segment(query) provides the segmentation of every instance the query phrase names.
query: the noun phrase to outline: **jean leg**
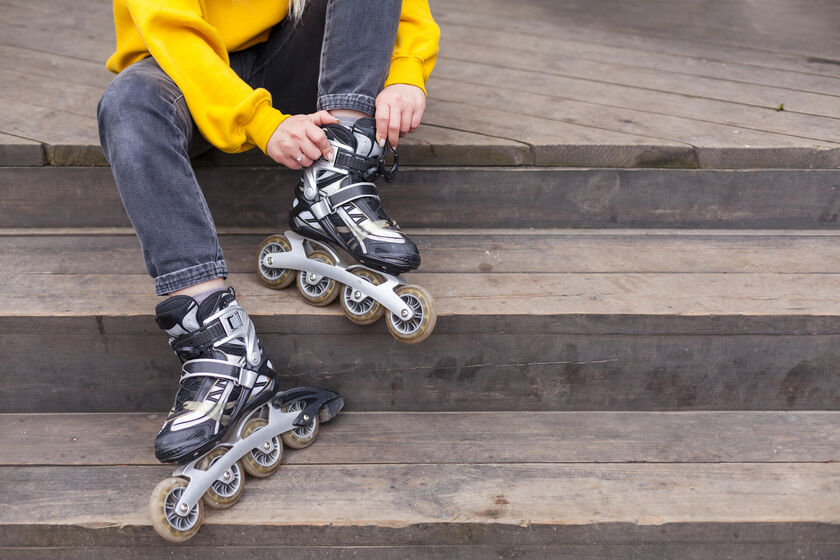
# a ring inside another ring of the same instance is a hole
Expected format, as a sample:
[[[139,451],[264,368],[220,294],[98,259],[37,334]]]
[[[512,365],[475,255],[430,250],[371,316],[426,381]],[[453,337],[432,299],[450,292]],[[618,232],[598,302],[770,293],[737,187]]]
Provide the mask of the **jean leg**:
[[[310,0],[300,21],[296,22],[285,20],[274,28],[268,41],[262,46],[251,72],[241,77],[254,87],[264,87],[271,93],[274,107],[288,114],[310,113],[316,110],[353,109],[374,115],[376,95],[382,90],[389,68],[397,31],[401,6],[401,0]]]
[[[320,61],[320,72],[317,108],[321,110],[342,109],[354,109],[371,115],[375,114],[375,99],[383,87],[388,74],[399,22],[402,0],[361,0],[343,1],[331,0],[327,8],[325,28]]]
[[[163,295],[212,278],[227,277],[227,271],[210,212],[191,165],[189,150],[207,146],[193,124],[184,98],[179,89],[150,57],[131,66],[119,74],[104,92],[98,107],[98,116],[100,140],[129,218],[138,236],[149,273],[155,278],[156,295]]]

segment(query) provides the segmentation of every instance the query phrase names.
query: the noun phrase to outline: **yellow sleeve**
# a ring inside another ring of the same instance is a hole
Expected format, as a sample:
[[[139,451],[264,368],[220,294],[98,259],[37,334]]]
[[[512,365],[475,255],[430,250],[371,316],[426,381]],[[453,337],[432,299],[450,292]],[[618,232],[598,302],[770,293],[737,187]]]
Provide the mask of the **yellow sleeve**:
[[[397,83],[414,85],[426,92],[425,84],[429,77],[435,64],[438,51],[438,45],[440,34],[440,29],[432,17],[427,0],[403,0],[401,14],[393,56],[388,77],[385,82],[386,86]]]
[[[191,114],[202,134],[216,147],[227,152],[242,152],[256,145],[264,151],[269,138],[279,124],[288,117],[271,106],[271,94],[263,88],[253,90],[230,68],[228,53],[217,30],[202,18],[201,6],[197,0],[128,0],[127,4],[133,21],[151,55],[182,91]]]

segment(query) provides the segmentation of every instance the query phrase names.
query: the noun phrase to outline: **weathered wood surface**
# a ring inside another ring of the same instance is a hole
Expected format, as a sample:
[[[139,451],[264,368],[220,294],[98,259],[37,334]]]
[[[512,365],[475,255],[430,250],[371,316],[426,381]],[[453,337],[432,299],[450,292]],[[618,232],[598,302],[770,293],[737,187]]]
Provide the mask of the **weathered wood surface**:
[[[403,227],[482,228],[664,228],[726,228],[837,229],[840,212],[837,191],[840,186],[840,170],[641,170],[492,168],[436,168],[403,168],[392,185],[384,185],[379,192],[389,212]],[[3,196],[0,200],[0,228],[30,227],[102,227],[129,226],[109,168],[0,167]],[[287,213],[297,179],[296,173],[265,167],[198,168],[198,177],[218,227],[267,227],[267,233],[287,226]]]
[[[506,29],[502,32],[490,33],[485,11],[470,14],[452,10],[455,4],[450,2],[450,8],[443,16],[447,32],[441,36],[445,50],[449,50],[446,46],[467,43],[495,50],[503,47],[506,52],[517,51],[530,53],[528,59],[519,61],[514,67],[531,64],[536,57],[544,61],[567,60],[571,63],[594,62],[618,65],[624,69],[635,68],[663,71],[683,75],[687,81],[694,76],[836,96],[840,90],[840,76],[827,76],[804,71],[805,61],[790,70],[734,61],[743,50],[732,49],[728,60],[720,60],[709,55],[709,46],[704,47],[701,52],[691,52],[698,47],[684,41],[676,42],[667,49],[660,40],[659,46],[630,45],[614,46],[604,42],[605,34],[593,37],[588,34],[558,34],[546,35],[523,30]],[[476,62],[487,52],[471,46],[468,50],[471,60]],[[735,105],[719,105],[735,111]],[[590,89],[590,93],[598,94],[600,90]],[[457,49],[449,58],[456,59]],[[606,88],[614,84],[601,83]]]
[[[797,525],[793,530],[795,542],[738,544],[731,542],[650,543],[632,544],[638,536],[630,530],[625,543],[599,543],[571,545],[558,543],[513,546],[501,541],[495,545],[410,545],[376,546],[363,545],[346,547],[317,545],[313,546],[256,545],[252,546],[219,545],[210,547],[194,545],[178,549],[182,557],[210,560],[260,556],[269,555],[300,560],[339,560],[363,558],[370,560],[392,559],[396,556],[408,560],[450,560],[454,558],[461,560],[506,560],[514,556],[519,560],[543,560],[548,557],[558,560],[589,560],[619,557],[626,560],[645,560],[656,557],[680,558],[690,560],[737,557],[742,560],[795,557],[830,558],[837,552],[837,544],[809,541],[814,529]],[[134,546],[45,549],[40,547],[24,548],[0,548],[0,553],[16,560],[39,559],[77,560],[172,559],[172,547],[157,543],[138,548]],[[236,538],[241,540],[241,531],[237,531]],[[738,537],[743,534],[738,525]],[[727,527],[731,533],[734,527]]]
[[[515,11],[500,0],[433,2],[433,12],[443,28],[442,52],[431,83],[427,127],[407,142],[404,157],[414,162],[459,165],[547,165],[705,167],[837,167],[840,163],[840,146],[836,139],[835,107],[840,91],[836,62],[840,56],[831,45],[838,17],[832,5],[754,7],[751,3],[716,1],[702,10],[651,0],[632,7],[613,3],[588,6],[533,0],[518,4]],[[11,1],[0,6],[0,100],[11,103],[25,98],[27,104],[0,111],[0,131],[43,143],[47,162],[53,165],[104,165],[97,143],[92,109],[110,77],[103,63],[114,47],[110,4],[93,0],[74,2],[70,11],[63,3]],[[218,155],[227,165],[263,159],[254,154],[240,158]],[[783,102],[786,111],[774,111]]]
[[[376,526],[398,528],[430,523],[486,523],[510,525],[586,525],[596,523],[625,523],[653,525],[691,521],[697,523],[840,523],[840,463],[760,464],[529,464],[441,465],[287,465],[268,479],[247,482],[246,492],[235,508],[207,515],[205,524],[239,525]],[[0,525],[67,524],[101,527],[120,525],[147,526],[148,494],[155,484],[171,472],[171,466],[150,467],[4,467],[0,469],[7,491],[0,496]]]
[[[405,231],[420,248],[423,272],[448,273],[618,273],[717,273],[740,274],[770,273],[829,274],[840,273],[840,231],[728,230],[643,230],[407,229]],[[140,246],[132,229],[89,229],[0,229],[0,270],[28,274],[81,274],[93,272],[107,274],[136,274],[145,272]],[[255,267],[257,249],[267,233],[244,229],[222,232],[220,239],[229,272],[252,273]]]
[[[519,5],[515,18],[502,1],[460,0],[433,5],[436,18],[443,27],[450,23],[477,26],[496,33],[518,32],[541,36],[565,36],[583,42],[675,54],[683,57],[705,60],[719,60],[735,66],[753,66],[791,71],[800,74],[839,77],[836,62],[840,54],[833,36],[838,15],[832,2],[778,2],[768,9],[768,1],[760,5],[719,0],[685,8],[668,2],[650,1],[627,4],[620,2],[576,4],[566,3],[559,5],[551,0],[530,1]],[[808,31],[794,30],[798,25]]]
[[[304,452],[287,451],[283,461],[288,464],[407,464],[546,463],[664,463],[827,462],[840,460],[840,412],[714,412],[559,412],[343,413],[321,431],[317,445]],[[41,414],[0,414],[0,466],[156,465],[152,442],[166,415],[130,413],[110,414]]]
[[[357,410],[774,410],[835,409],[837,404],[836,368],[840,330],[833,232],[749,232],[486,232],[453,230],[419,235],[429,272],[406,276],[432,290],[440,316],[436,333],[420,347],[400,346],[386,332],[382,322],[362,329],[343,318],[338,307],[316,308],[304,304],[293,288],[275,293],[258,284],[250,268],[258,236],[222,236],[236,272],[230,277],[276,365],[294,371],[289,383],[324,385],[340,389]],[[0,318],[0,332],[6,344],[0,402],[5,411],[159,411],[168,409],[177,364],[151,317],[155,299],[133,235],[49,235],[43,230],[35,237],[0,235],[3,271],[0,291],[7,303]],[[51,352],[42,352],[44,338],[51,340]]]
[[[722,558],[758,560],[795,558],[832,558],[838,549],[840,534],[837,525],[818,523],[695,523],[687,522],[661,525],[641,525],[633,523],[601,523],[589,525],[530,525],[526,527],[488,523],[422,524],[397,529],[371,526],[285,526],[279,539],[278,528],[271,526],[247,526],[205,525],[194,539],[177,547],[181,558],[237,558],[249,555],[310,558],[400,558],[530,559],[559,558],[567,560],[617,558],[644,560],[652,558],[680,558],[688,560],[712,560]],[[9,548],[0,548],[0,553],[21,554],[12,558],[119,558],[172,558],[173,546],[163,542],[149,527],[132,526],[100,528],[60,525],[0,525],[0,541]]]
[[[41,143],[10,135],[0,133],[0,166],[41,166],[45,164],[45,159],[43,147]]]
[[[331,330],[283,317],[274,324],[256,317],[257,332],[282,377],[283,386],[310,385],[331,388],[343,395],[351,411],[587,411],[836,410],[840,399],[835,366],[840,360],[840,335],[816,335],[807,329],[800,335],[735,334],[711,324],[712,334],[684,334],[666,323],[653,335],[640,330],[644,326],[617,316],[613,328],[633,330],[631,334],[576,334],[590,325],[571,322],[565,335],[552,332],[552,320],[531,329],[512,323],[494,332],[472,319],[455,326],[443,324],[423,345],[409,346],[394,341],[380,322],[363,330],[335,317]],[[19,327],[4,325],[4,366],[0,372],[0,410],[7,412],[163,412],[170,408],[181,366],[152,320],[150,315],[119,323],[100,316],[71,321],[22,319]],[[787,325],[773,318],[776,329]],[[44,351],[44,340],[50,340],[49,351]]]
[[[826,274],[631,273],[455,273],[451,274],[412,272],[404,276],[407,282],[423,285],[433,294],[439,316],[468,315],[472,316],[495,315],[650,315],[717,316],[726,315],[779,316],[840,316],[840,295],[836,288],[840,275]],[[0,317],[125,316],[143,316],[156,305],[151,278],[144,274],[126,275],[100,274],[34,274],[0,273],[0,295],[7,303],[0,311]],[[342,311],[337,304],[322,308],[312,308],[292,289],[273,291],[261,285],[254,274],[234,274],[228,277],[246,307],[254,310],[252,315],[339,315]]]

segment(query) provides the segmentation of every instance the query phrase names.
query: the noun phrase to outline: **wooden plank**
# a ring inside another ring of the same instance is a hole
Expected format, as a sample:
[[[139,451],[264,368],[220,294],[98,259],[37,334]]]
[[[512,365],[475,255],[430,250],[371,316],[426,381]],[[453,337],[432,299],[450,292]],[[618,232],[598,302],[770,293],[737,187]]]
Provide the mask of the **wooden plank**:
[[[24,68],[28,74],[75,84],[97,87],[103,91],[115,76],[105,68],[104,61],[89,61],[71,56],[0,44],[0,68],[12,70],[20,70]],[[10,83],[3,86],[9,87]]]
[[[555,121],[546,126],[545,119],[521,114],[510,110],[492,109],[447,101],[436,97],[432,89],[431,102],[423,118],[430,124],[445,126],[449,123],[458,123],[458,128],[466,131],[486,133],[498,137],[507,138],[532,145],[535,165],[554,165],[588,167],[697,167],[696,156],[690,146],[655,137],[626,134],[583,124],[577,124]]]
[[[626,230],[622,231],[568,230],[424,230],[405,230],[421,250],[423,272],[458,273],[632,272],[637,273],[673,272],[720,273],[840,273],[840,232],[671,230]],[[33,235],[25,230],[0,231],[0,269],[20,273],[78,274],[83,273],[136,274],[146,271],[139,244],[132,229],[119,234],[88,232],[82,229],[69,232],[50,230]],[[257,248],[267,233],[222,234],[220,238],[229,272],[252,273],[255,267]]]
[[[689,98],[684,101],[690,104],[693,98],[708,99],[745,105],[775,111],[783,102],[785,111],[827,118],[826,126],[836,114],[837,96],[832,96],[752,84],[735,83],[724,80],[694,76],[689,79],[684,76],[641,68],[630,68],[619,65],[581,60],[571,57],[530,56],[515,52],[506,51],[507,55],[501,59],[511,61],[503,64],[513,69],[524,67],[543,74],[580,79],[590,82],[590,88],[595,92],[601,84],[613,84],[637,89],[675,94]],[[464,45],[451,56],[454,60],[491,62],[496,59],[495,54],[499,49],[475,47],[465,50],[468,45]],[[529,58],[537,59],[531,62],[521,62]],[[444,61],[450,56],[442,56]]]
[[[434,94],[436,99],[471,108],[476,111],[495,110],[517,107],[529,118],[541,118],[552,125],[570,121],[605,130],[613,130],[625,133],[665,137],[671,141],[692,145],[700,166],[712,167],[706,159],[707,152],[712,152],[716,158],[713,167],[724,168],[775,167],[808,167],[815,162],[825,166],[840,164],[840,144],[747,128],[735,122],[730,125],[724,125],[636,110],[568,100],[550,95],[553,86],[545,86],[548,95],[530,93],[521,89],[517,83],[540,83],[541,78],[527,79],[530,74],[513,70],[507,78],[501,75],[508,71],[500,70],[491,73],[497,76],[492,86],[463,82],[463,73],[452,74],[460,77],[458,81],[442,80],[443,88]],[[660,162],[646,161],[646,166],[677,166],[667,158]],[[476,79],[481,80],[487,69],[473,68]],[[548,160],[554,164],[566,164],[565,160]],[[562,145],[561,150],[569,148]]]
[[[535,108],[546,110],[561,99],[563,112],[557,115],[594,126],[606,126],[605,121],[615,130],[634,131],[638,134],[655,134],[678,141],[701,145],[713,139],[717,144],[742,147],[746,144],[759,147],[768,143],[775,146],[836,144],[837,134],[840,129],[836,119],[777,110],[778,105],[771,107],[758,107],[641,87],[630,87],[610,81],[583,79],[568,71],[565,63],[547,55],[539,57],[527,53],[482,46],[474,54],[464,55],[457,59],[443,59],[435,75],[434,97],[464,102],[467,91],[472,94],[473,103],[491,103],[496,99],[527,114]],[[542,102],[533,101],[529,93],[550,98]],[[741,136],[733,136],[732,129],[749,129],[740,131]],[[605,112],[604,117],[592,112],[596,108]],[[785,138],[775,138],[765,133],[774,133]],[[681,118],[665,120],[663,115]],[[614,123],[607,117],[615,113]],[[501,92],[494,95],[492,91],[500,88]],[[819,140],[815,144],[805,140]]]
[[[53,166],[74,165],[102,165],[106,163],[99,144],[95,112],[85,117],[62,111],[35,105],[3,97],[0,103],[0,132],[11,134],[43,143],[48,163]]]
[[[18,15],[11,14],[12,9],[8,4],[3,9],[4,15],[0,24],[0,36],[3,44],[62,55],[70,55],[91,61],[103,63],[113,52],[115,43],[113,23],[105,25],[104,15],[110,12],[107,5],[100,4],[101,16],[92,18],[92,14],[75,14],[75,6],[56,14],[56,10],[30,9],[24,12],[17,8]],[[50,26],[44,25],[44,21],[51,21]]]
[[[835,193],[838,170],[703,170],[621,169],[404,168],[391,185],[383,185],[380,194],[389,213],[404,227],[534,228],[732,228],[837,229],[840,206]],[[3,197],[0,203],[0,227],[114,227],[129,226],[109,168],[8,168],[0,168]],[[267,233],[286,229],[285,209],[291,201],[298,174],[276,168],[228,168],[200,168],[196,172],[218,227],[260,227]]]
[[[481,560],[510,558],[511,553],[519,560],[542,560],[548,557],[558,560],[602,560],[606,558],[620,558],[628,560],[644,560],[656,557],[704,559],[715,560],[719,558],[736,557],[745,560],[756,560],[771,557],[790,557],[829,558],[836,550],[836,543],[813,542],[814,531],[810,526],[777,524],[777,529],[788,529],[794,535],[790,542],[758,543],[725,542],[713,541],[671,543],[667,542],[632,544],[639,536],[637,532],[625,536],[626,542],[619,543],[594,540],[591,545],[554,542],[544,544],[512,546],[502,539],[496,545],[421,545],[417,544],[384,546],[355,545],[345,546],[302,545],[298,546],[229,544],[208,546],[190,545],[186,550],[203,560],[227,559],[233,557],[259,557],[268,553],[301,560],[310,560],[364,558],[368,560],[392,559],[396,556],[408,560]],[[120,547],[42,548],[0,548],[0,554],[19,560],[37,559],[42,560],[122,560],[126,559],[167,560],[172,559],[172,547],[160,544],[148,544],[139,549],[130,545]],[[739,540],[743,535],[742,529],[747,525],[740,525],[737,529]],[[240,542],[242,530],[238,528],[235,542]],[[269,536],[265,542],[274,543]]]
[[[0,95],[3,99],[20,100],[25,99],[27,104],[33,105],[86,118],[96,118],[98,101],[104,91],[103,87],[96,85],[75,83],[51,77],[45,77],[19,69],[0,68],[0,80],[4,85]],[[84,134],[80,132],[78,140],[82,141],[86,139]]]
[[[304,452],[289,451],[283,456],[286,464],[390,464],[563,463],[639,463],[830,462],[840,459],[840,412],[715,412],[541,412],[363,413],[345,412],[321,431],[317,444]],[[139,465],[157,465],[153,448],[154,437],[162,424],[165,415],[131,413],[109,414],[0,414],[0,466]]]
[[[394,529],[371,526],[325,526],[313,531],[312,526],[289,526],[283,528],[282,542],[278,543],[276,527],[251,525],[205,525],[196,538],[178,546],[184,555],[210,559],[266,555],[270,551],[278,556],[300,558],[392,558],[396,555],[412,558],[506,559],[511,557],[543,560],[548,557],[568,560],[618,558],[645,560],[652,558],[689,558],[693,560],[712,560],[719,558],[763,559],[777,557],[830,558],[838,545],[838,531],[835,525],[816,523],[695,523],[689,521],[662,525],[603,523],[587,525],[530,525],[526,527],[484,523],[426,524]],[[133,526],[97,528],[63,525],[0,525],[0,541],[7,546],[0,549],[30,554],[21,558],[172,558],[172,546],[164,542],[148,527]]]
[[[0,133],[0,166],[40,166],[44,165],[45,161],[44,151],[41,143],[23,138]]]
[[[840,320],[768,317],[757,324],[753,317],[698,317],[682,318],[623,316],[546,316],[538,321],[521,316],[440,318],[435,333],[421,345],[411,346],[395,342],[381,322],[366,328],[355,327],[344,318],[288,314],[268,317],[257,315],[260,307],[244,303],[252,313],[260,339],[283,378],[283,386],[311,385],[331,388],[343,395],[351,411],[570,411],[835,410],[840,393],[836,378],[836,364],[840,358]],[[14,317],[0,320],[4,351],[4,367],[0,372],[0,410],[7,412],[162,412],[170,409],[180,365],[152,319],[152,306],[141,316],[121,318],[93,315],[85,317]]]
[[[839,523],[840,511],[834,496],[840,489],[840,464],[805,464],[641,464],[389,465],[286,466],[266,480],[248,482],[251,489],[235,508],[207,515],[207,525],[228,524],[339,526],[369,525],[398,528],[427,523],[488,523],[506,525],[586,525],[594,523],[623,523],[657,525],[687,521],[719,523]],[[0,524],[71,524],[99,527],[118,525],[147,526],[147,494],[157,481],[167,476],[169,468],[161,467],[104,467],[41,467],[0,469],[8,490],[0,499]]]
[[[621,47],[626,46],[745,64],[819,74],[837,78],[836,56],[826,55],[825,45],[832,44],[830,37],[824,41],[816,41],[815,25],[804,33],[789,33],[790,26],[776,31],[773,35],[800,38],[811,44],[813,53],[796,52],[791,49],[774,50],[760,47],[755,40],[738,43],[729,41],[721,42],[695,36],[695,22],[725,13],[726,4],[741,6],[745,3],[719,3],[715,9],[709,9],[697,18],[684,18],[683,13],[674,14],[675,5],[659,6],[661,10],[683,23],[676,34],[669,32],[675,21],[644,32],[626,27],[624,20],[605,29],[603,16],[610,17],[610,10],[600,3],[591,7],[600,12],[596,17],[578,19],[569,17],[569,3],[565,4],[563,10],[557,10],[554,4],[531,2],[521,5],[514,18],[502,2],[476,2],[472,0],[460,0],[456,2],[436,3],[432,6],[437,20],[445,30],[447,24],[454,21],[462,25],[476,25],[489,28],[495,33],[511,30],[541,35],[554,35]],[[752,34],[749,29],[742,29],[738,36],[748,36]],[[778,24],[785,25],[791,18],[779,18]],[[829,19],[818,23],[820,27],[831,24]],[[651,22],[647,11],[642,22]]]
[[[512,31],[490,34],[487,27],[474,26],[472,21],[468,24],[448,23],[441,37],[444,55],[468,55],[471,61],[482,54],[477,47],[494,49],[502,47],[507,51],[530,52],[529,58],[520,61],[524,64],[529,64],[532,57],[555,60],[560,56],[566,57],[573,56],[578,59],[665,71],[686,76],[700,76],[750,84],[763,85],[837,96],[840,89],[840,79],[796,71],[725,62],[708,58],[699,49],[696,56],[666,53],[659,50],[628,47],[618,47],[587,41],[585,36],[573,39],[567,38],[564,34],[544,35]],[[476,46],[463,51],[447,49],[447,45],[456,45],[469,42]]]
[[[406,282],[424,285],[434,296],[438,316],[527,315],[627,315],[774,316],[840,316],[840,295],[835,288],[840,274],[796,274],[760,273],[744,275],[721,273],[452,273],[411,272],[405,275]],[[9,302],[0,311],[0,316],[82,316],[93,315],[122,316],[143,315],[156,305],[151,278],[144,274],[126,275],[96,274],[30,274],[0,273],[0,296]],[[234,274],[228,280],[255,315],[341,315],[339,306],[312,309],[292,290],[272,291],[259,284],[255,274]]]

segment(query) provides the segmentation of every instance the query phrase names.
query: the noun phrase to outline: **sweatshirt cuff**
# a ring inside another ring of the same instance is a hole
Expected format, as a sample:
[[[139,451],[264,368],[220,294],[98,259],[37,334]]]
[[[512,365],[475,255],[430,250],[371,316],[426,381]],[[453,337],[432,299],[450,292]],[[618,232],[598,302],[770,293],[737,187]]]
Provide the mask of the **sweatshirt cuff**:
[[[423,62],[420,58],[412,57],[402,57],[392,59],[389,74],[384,87],[399,83],[412,85],[420,88],[426,94],[424,73],[423,68]]]
[[[245,133],[249,141],[258,147],[265,153],[268,140],[277,128],[289,115],[284,114],[267,103],[258,108],[252,119],[244,126]]]

